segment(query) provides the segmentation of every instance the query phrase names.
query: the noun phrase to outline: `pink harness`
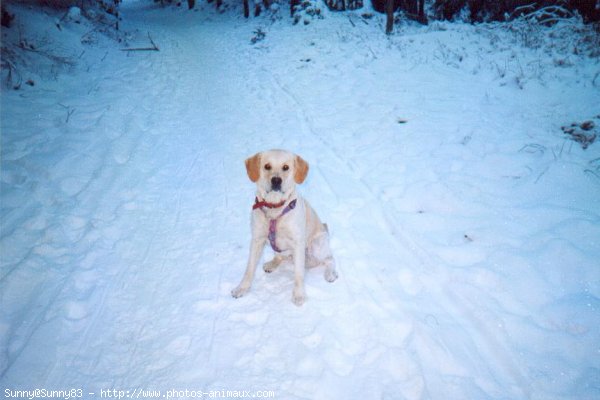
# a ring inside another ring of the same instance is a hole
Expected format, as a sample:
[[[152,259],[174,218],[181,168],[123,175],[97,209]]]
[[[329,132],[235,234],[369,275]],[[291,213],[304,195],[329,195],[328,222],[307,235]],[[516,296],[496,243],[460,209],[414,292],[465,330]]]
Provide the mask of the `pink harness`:
[[[270,220],[269,225],[269,230],[268,239],[273,250],[278,253],[282,251],[277,247],[276,242],[277,221],[286,214],[295,208],[297,199],[295,199],[289,203],[278,217]],[[259,202],[257,198],[254,205],[253,209],[265,207],[270,208],[277,208],[282,206],[285,202],[280,203],[276,204],[272,204],[264,202]]]

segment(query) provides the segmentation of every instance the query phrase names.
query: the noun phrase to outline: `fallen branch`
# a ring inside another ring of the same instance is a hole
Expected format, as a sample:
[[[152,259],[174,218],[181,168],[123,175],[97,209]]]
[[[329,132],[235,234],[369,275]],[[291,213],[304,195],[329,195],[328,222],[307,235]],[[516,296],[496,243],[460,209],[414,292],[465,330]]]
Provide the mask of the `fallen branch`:
[[[125,48],[119,50],[123,51],[160,51],[158,47],[155,43],[151,37],[149,31],[148,34],[148,38],[150,41],[152,45],[151,47],[145,47],[129,48]]]
[[[22,81],[22,77],[20,73],[12,62],[6,59],[2,59],[2,68],[6,68],[8,70],[6,80],[6,86],[15,90],[17,90],[21,87]]]
[[[36,53],[41,55],[49,59],[54,62],[59,64],[63,64],[71,66],[75,66],[76,63],[71,59],[67,57],[55,55],[49,52],[50,51],[41,50],[30,44],[25,41],[21,41],[18,45],[19,48],[26,51]]]
[[[357,27],[356,26],[352,19],[350,15],[348,15],[348,18],[350,22],[353,27]]]
[[[71,116],[75,111],[75,109],[70,107],[71,106],[67,106],[60,103],[57,104],[67,110],[67,116],[65,122],[66,123],[68,123]]]
[[[122,51],[160,51],[158,48],[154,47],[143,47],[145,48],[139,47],[141,48],[129,48],[119,49]]]

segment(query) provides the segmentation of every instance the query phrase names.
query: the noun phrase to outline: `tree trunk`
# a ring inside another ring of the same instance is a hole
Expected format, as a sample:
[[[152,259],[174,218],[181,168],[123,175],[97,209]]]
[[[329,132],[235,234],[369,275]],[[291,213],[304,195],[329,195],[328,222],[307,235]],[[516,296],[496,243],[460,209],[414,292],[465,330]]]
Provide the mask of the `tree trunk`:
[[[387,19],[386,26],[386,34],[391,34],[393,30],[394,20],[394,0],[386,0],[386,3],[385,3]]]
[[[244,17],[247,18],[249,17],[249,4],[248,0],[243,0]]]
[[[423,24],[427,24],[428,23],[427,19],[425,15],[424,8],[424,0],[419,0],[418,3],[418,21]]]

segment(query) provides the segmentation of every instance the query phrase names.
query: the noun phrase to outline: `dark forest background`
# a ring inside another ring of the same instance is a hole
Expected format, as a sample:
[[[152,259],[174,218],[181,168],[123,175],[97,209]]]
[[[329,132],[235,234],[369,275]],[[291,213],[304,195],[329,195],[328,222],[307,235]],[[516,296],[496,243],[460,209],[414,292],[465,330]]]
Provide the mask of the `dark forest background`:
[[[276,5],[278,10],[289,10],[289,15],[293,22],[298,23],[301,19],[298,14],[321,18],[323,7],[338,13],[353,10],[364,11],[364,16],[373,11],[387,14],[387,33],[391,32],[395,23],[403,20],[413,20],[426,25],[431,20],[459,21],[472,23],[495,22],[507,22],[519,18],[526,18],[542,24],[551,25],[563,19],[580,16],[585,23],[600,24],[600,0],[544,0],[540,1],[524,0],[147,0],[159,4],[164,7],[183,7],[192,10],[201,2],[211,3],[218,9],[238,9],[246,17],[257,16]],[[68,9],[75,6],[85,10],[89,9],[100,10],[114,18],[114,23],[118,30],[119,10],[121,0],[22,0],[18,2],[58,9]],[[11,12],[11,0],[2,2],[2,27],[9,27],[17,16]]]

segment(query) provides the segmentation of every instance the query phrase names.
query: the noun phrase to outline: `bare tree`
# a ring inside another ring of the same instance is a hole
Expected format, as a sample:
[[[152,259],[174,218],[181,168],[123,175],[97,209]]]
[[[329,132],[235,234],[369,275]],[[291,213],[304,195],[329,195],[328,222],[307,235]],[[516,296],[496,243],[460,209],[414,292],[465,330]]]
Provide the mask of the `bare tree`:
[[[386,24],[386,34],[390,35],[393,31],[394,19],[394,15],[395,1],[393,0],[386,0],[385,6],[386,10],[387,19]]]

